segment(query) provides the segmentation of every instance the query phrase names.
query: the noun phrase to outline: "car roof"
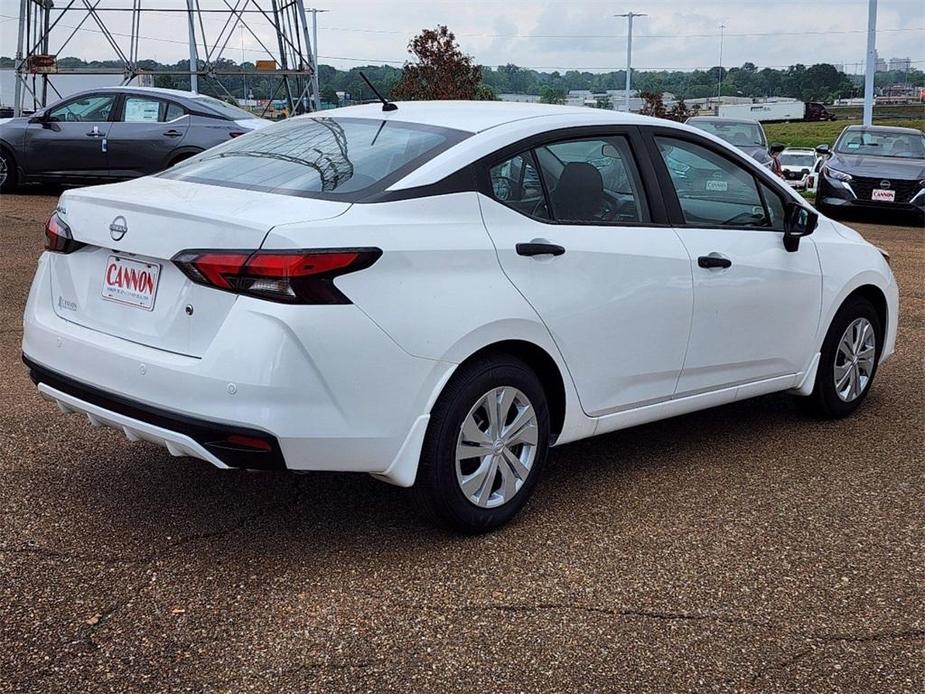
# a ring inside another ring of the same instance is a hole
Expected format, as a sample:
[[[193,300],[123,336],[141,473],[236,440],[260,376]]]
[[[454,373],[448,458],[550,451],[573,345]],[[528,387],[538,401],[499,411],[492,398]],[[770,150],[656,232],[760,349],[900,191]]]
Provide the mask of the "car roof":
[[[85,91],[105,91],[128,92],[135,92],[166,96],[185,98],[195,98],[202,95],[189,91],[165,88],[141,86],[121,85]]]
[[[384,112],[380,102],[346,107],[308,114],[309,117],[351,117],[414,123],[449,128],[472,133],[477,133],[512,122],[535,118],[559,116],[570,116],[576,121],[591,125],[598,124],[637,124],[652,122],[649,118],[635,114],[580,106],[567,106],[529,103],[490,101],[409,101],[396,103],[397,110]]]
[[[733,123],[737,123],[760,124],[758,120],[752,119],[714,116],[693,116],[688,118],[686,122],[707,121]]]
[[[856,131],[871,132],[889,132],[905,134],[923,134],[921,130],[915,128],[896,126],[880,126],[874,125],[870,126],[856,125],[850,125],[845,128],[845,131],[858,132]]]

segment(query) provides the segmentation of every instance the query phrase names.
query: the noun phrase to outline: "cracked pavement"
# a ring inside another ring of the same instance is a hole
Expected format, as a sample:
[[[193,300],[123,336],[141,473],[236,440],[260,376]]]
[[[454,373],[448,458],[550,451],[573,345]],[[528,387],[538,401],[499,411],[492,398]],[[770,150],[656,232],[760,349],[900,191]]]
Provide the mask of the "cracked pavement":
[[[89,425],[78,416],[64,416],[37,395],[19,359],[22,309],[42,240],[41,228],[56,198],[42,193],[0,196],[0,364],[0,691],[472,691],[733,691],[833,690],[922,692],[925,681],[925,244],[922,227],[849,222],[890,254],[900,283],[902,310],[897,354],[880,371],[870,399],[855,417],[834,423],[808,420],[786,395],[761,398],[556,448],[534,499],[513,524],[493,535],[463,539],[432,528],[412,513],[407,492],[359,475],[226,472]]]

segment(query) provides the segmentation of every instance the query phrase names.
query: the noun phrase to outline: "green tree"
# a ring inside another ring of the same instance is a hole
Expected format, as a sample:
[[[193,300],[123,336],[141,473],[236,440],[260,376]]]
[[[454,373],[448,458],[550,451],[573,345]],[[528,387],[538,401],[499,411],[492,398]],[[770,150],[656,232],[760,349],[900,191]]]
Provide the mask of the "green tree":
[[[566,92],[562,89],[556,88],[549,86],[543,86],[540,91],[540,99],[542,103],[551,104],[564,104],[566,100]]]
[[[336,91],[332,85],[327,85],[320,90],[320,96],[322,101],[332,104],[337,105],[339,104],[339,98]]]

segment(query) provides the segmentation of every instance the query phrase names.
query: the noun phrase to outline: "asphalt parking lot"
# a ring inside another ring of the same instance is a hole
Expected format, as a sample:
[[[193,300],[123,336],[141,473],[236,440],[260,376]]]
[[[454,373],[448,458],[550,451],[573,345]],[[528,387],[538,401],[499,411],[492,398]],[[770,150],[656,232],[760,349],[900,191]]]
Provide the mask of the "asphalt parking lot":
[[[37,395],[20,360],[21,314],[54,195],[32,194],[0,197],[0,575],[0,691],[229,691],[310,690],[555,691],[807,690],[922,692],[925,680],[925,230],[915,225],[853,224],[870,240],[888,250],[900,282],[902,311],[897,354],[880,372],[870,398],[855,417],[834,423],[808,420],[787,396],[764,397],[555,449],[534,500],[511,525],[490,536],[461,538],[433,529],[411,511],[407,492],[358,475],[221,472],[200,461],[172,458],[167,452],[61,414]]]

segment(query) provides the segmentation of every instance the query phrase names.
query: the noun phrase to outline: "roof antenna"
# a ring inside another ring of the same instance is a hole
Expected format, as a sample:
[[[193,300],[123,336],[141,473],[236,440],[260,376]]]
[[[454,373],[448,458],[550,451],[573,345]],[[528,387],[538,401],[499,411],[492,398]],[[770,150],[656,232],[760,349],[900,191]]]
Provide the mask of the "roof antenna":
[[[386,112],[393,111],[398,109],[397,105],[386,100],[374,86],[361,70],[359,74],[369,87],[383,104],[382,111]]]

